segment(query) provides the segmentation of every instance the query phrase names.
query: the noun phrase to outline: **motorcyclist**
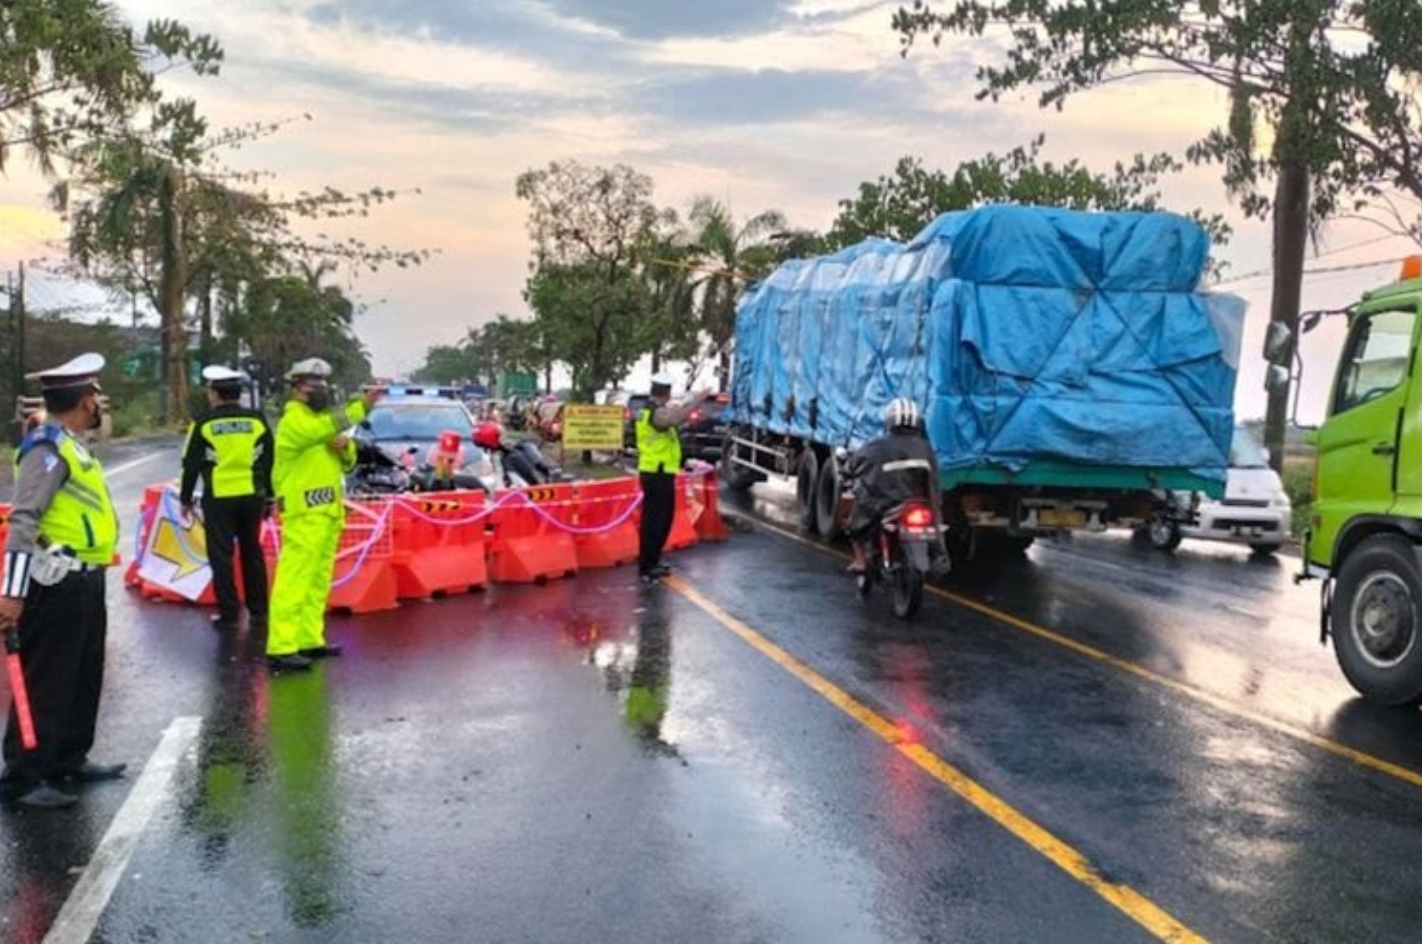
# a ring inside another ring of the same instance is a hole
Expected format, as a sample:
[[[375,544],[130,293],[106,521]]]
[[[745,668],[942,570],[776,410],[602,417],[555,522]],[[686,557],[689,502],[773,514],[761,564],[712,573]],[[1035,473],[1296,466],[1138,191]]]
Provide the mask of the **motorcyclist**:
[[[920,412],[915,401],[901,397],[889,401],[882,416],[888,433],[866,443],[848,459],[847,473],[853,480],[854,505],[848,528],[854,555],[848,571],[857,575],[866,572],[873,538],[884,514],[906,501],[920,499],[929,502],[937,515],[941,513],[941,502],[939,470],[935,454],[923,431]]]

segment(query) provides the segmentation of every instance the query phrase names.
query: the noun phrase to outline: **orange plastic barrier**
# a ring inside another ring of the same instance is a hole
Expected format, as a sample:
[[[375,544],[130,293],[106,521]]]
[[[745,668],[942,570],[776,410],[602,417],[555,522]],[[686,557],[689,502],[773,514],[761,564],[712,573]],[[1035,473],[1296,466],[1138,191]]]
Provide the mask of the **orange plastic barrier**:
[[[393,545],[393,499],[363,499],[358,502],[348,502],[346,523],[340,541],[328,604],[328,610],[345,610],[357,614],[395,608],[398,604],[396,573],[392,565]]]
[[[137,589],[145,599],[167,602],[189,602],[181,594],[144,578],[140,571],[144,550],[148,547],[152,529],[158,524],[164,500],[164,493],[170,490],[172,486],[159,484],[146,487],[140,508],[139,530],[134,559],[125,570],[125,583]],[[199,605],[215,605],[215,590],[210,582],[196,601]],[[171,496],[166,500],[176,508],[177,498]]]
[[[699,505],[701,510],[695,519],[695,528],[699,539],[709,541],[723,541],[729,538],[730,532],[719,512],[718,498],[719,482],[713,466],[694,476],[699,481],[693,488],[697,493],[693,506]]]
[[[491,516],[492,531],[488,554],[489,578],[496,583],[526,583],[575,574],[578,568],[577,549],[572,535],[563,525],[574,526],[575,492],[571,483],[551,486],[540,486],[519,490],[524,497],[511,496],[508,492],[498,493],[496,508]]]
[[[579,567],[606,568],[636,561],[639,549],[638,523],[641,494],[638,482],[634,477],[600,481],[579,483],[575,487],[576,519],[577,530],[573,535]]]
[[[676,496],[672,527],[665,545],[666,549],[679,549],[694,545],[698,539],[696,520],[702,510],[697,503],[699,498],[699,491],[697,487],[699,476],[684,472],[678,474],[676,480]]]
[[[425,599],[450,593],[460,593],[488,586],[486,529],[489,525],[488,504],[483,490],[462,490],[422,495],[406,495],[394,505],[392,566],[396,580],[398,597],[402,599]]]

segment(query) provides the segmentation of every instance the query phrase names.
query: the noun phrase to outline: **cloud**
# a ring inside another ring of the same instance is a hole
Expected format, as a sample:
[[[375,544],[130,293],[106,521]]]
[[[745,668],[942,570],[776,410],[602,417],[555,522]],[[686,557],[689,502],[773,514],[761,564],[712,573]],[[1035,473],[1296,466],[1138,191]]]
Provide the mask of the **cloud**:
[[[576,21],[591,23],[632,39],[653,40],[684,36],[735,36],[769,31],[790,18],[796,5],[792,0],[716,0],[712,2],[670,2],[666,0],[545,0],[550,8]]]

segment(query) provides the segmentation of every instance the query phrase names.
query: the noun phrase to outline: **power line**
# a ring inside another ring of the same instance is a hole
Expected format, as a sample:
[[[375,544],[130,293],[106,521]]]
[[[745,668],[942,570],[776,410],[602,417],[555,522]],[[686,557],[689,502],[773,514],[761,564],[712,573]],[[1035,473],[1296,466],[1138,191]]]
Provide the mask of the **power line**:
[[[1369,269],[1400,264],[1407,256],[1352,264],[1327,267],[1307,268],[1302,273],[1307,276]],[[1272,275],[1274,269],[1269,268],[1258,270],[1215,283],[1210,288],[1217,288]]]

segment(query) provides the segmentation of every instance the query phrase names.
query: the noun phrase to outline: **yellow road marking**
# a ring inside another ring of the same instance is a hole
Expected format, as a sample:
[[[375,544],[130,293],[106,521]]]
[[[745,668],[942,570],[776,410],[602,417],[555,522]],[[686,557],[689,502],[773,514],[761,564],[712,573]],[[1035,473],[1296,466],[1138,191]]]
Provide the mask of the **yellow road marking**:
[[[1118,657],[976,600],[929,584],[928,591],[947,600],[1086,657],[1210,706],[1375,771],[1422,788],[1422,772],[1393,763],[1284,721],[1242,706],[1225,698]],[[845,555],[770,524],[758,522],[759,526],[808,547],[841,557]]]
[[[667,586],[689,599],[717,622],[843,711],[942,784],[1162,941],[1172,944],[1209,944],[1204,939],[1133,888],[1106,880],[1085,856],[984,787],[919,744],[906,742],[895,724],[868,707],[673,575],[664,581]]]

